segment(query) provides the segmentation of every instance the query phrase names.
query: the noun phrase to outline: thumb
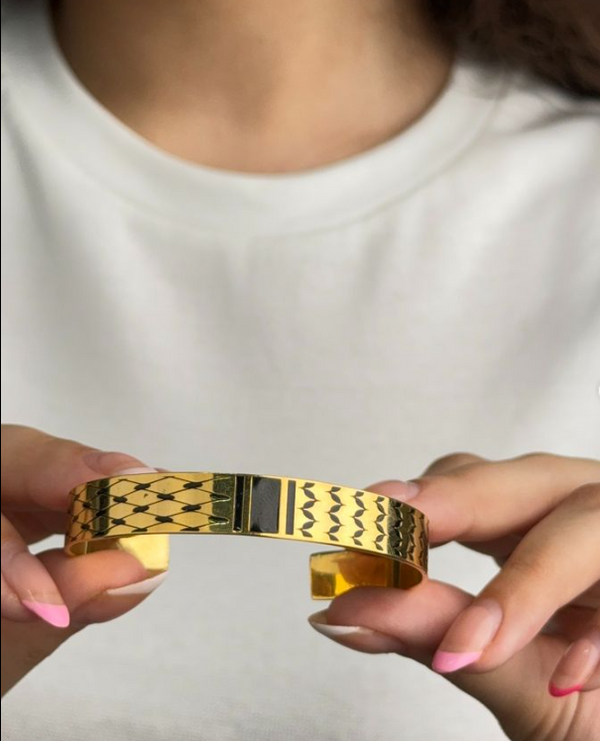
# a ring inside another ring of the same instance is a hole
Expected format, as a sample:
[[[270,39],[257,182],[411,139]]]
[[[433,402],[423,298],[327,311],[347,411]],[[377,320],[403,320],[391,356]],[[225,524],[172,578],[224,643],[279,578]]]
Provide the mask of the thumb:
[[[19,621],[27,619],[28,611],[56,626],[65,627],[69,622],[69,613],[60,589],[40,560],[32,555],[27,547],[26,533],[20,531],[10,518],[27,513],[29,519],[40,524],[46,535],[50,533],[57,513],[67,512],[69,492],[76,484],[102,476],[155,470],[143,466],[140,461],[126,454],[99,451],[72,441],[60,439],[26,427],[2,425],[2,434],[2,617]]]
[[[118,617],[132,609],[156,589],[166,578],[168,571],[148,570],[145,565],[130,553],[120,550],[107,550],[95,552],[74,558],[65,554],[61,549],[45,551],[39,557],[58,586],[71,615],[71,624],[76,631],[89,624],[104,622]],[[154,536],[160,538],[168,543],[168,536]],[[55,631],[60,634],[66,631]]]
[[[346,647],[368,653],[394,653],[413,659],[430,667],[435,652],[451,624],[462,611],[471,604],[474,597],[453,586],[428,579],[418,586],[406,591],[367,587],[353,589],[334,600],[328,610],[310,616],[309,622],[317,631]],[[497,669],[480,674],[471,668],[451,674],[444,675],[446,679],[484,704],[491,710],[512,738],[526,737],[527,728],[533,729],[542,717],[550,717],[557,711],[552,699],[545,690],[549,678],[567,644],[558,638],[542,635]]]
[[[126,454],[100,451],[72,441],[59,439],[30,428],[2,425],[2,600],[3,692],[10,687],[72,634],[88,623],[112,619],[132,608],[159,583],[163,576],[148,571],[134,556],[122,551],[105,551],[72,559],[61,551],[50,551],[34,557],[26,543],[53,532],[58,522],[57,516],[67,512],[69,492],[76,484],[109,475],[156,470],[146,468],[140,461]],[[37,527],[20,530],[25,519]],[[65,630],[71,616],[72,626]],[[62,626],[62,631],[50,626]]]
[[[3,510],[57,512],[66,512],[69,504],[69,491],[79,484],[106,476],[128,473],[141,472],[141,468],[152,471],[136,458],[124,453],[102,451],[72,440],[55,437],[35,429],[16,425],[1,425],[1,489]]]
[[[114,619],[134,608],[159,586],[168,572],[157,573],[147,571],[143,564],[127,552],[115,550],[100,551],[77,558],[68,557],[62,550],[51,550],[40,554],[39,558],[58,588],[71,615],[70,625],[65,629],[58,629],[45,622],[37,621],[22,622],[2,618],[2,695],[6,692],[26,674],[63,644],[70,637],[87,625]]]

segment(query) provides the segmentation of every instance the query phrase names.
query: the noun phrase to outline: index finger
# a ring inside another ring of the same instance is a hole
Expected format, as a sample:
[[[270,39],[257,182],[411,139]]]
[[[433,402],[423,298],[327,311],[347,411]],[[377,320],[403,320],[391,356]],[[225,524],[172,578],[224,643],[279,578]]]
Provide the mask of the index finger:
[[[477,460],[438,474],[434,473],[426,474],[414,481],[418,487],[417,495],[410,498],[410,504],[426,514],[430,522],[430,543],[442,543],[452,540],[467,542],[484,541],[527,531],[574,490],[586,484],[600,480],[600,461],[584,458],[566,457],[535,453],[503,461],[490,462]],[[399,482],[396,487],[393,482],[384,482],[368,488],[379,493],[406,501],[407,488]]]
[[[145,467],[138,459],[123,453],[104,452],[71,440],[54,437],[32,428],[14,425],[2,425],[1,444],[1,483],[2,507],[13,510],[32,510],[45,509],[65,512],[68,507],[68,495],[71,489],[81,483],[114,474],[154,471]]]

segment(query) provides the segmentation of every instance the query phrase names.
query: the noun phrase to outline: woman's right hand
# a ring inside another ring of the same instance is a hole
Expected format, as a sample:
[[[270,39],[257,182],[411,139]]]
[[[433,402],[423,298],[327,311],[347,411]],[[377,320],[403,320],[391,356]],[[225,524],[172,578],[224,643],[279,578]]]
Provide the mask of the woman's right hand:
[[[65,533],[69,491],[78,484],[107,476],[154,470],[129,455],[102,451],[68,440],[57,438],[28,427],[3,425],[1,434],[2,570],[1,610],[2,622],[2,695],[72,635],[88,624],[107,621],[122,615],[137,605],[162,582],[166,573],[151,575],[135,557],[123,551],[109,550],[92,553],[80,558],[71,558],[61,549],[47,550],[34,557],[27,546],[56,533]]]

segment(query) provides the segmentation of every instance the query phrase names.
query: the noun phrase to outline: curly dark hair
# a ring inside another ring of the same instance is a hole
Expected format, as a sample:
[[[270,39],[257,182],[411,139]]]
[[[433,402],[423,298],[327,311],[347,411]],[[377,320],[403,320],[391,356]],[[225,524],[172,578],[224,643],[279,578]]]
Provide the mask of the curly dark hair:
[[[600,98],[600,0],[427,0],[435,17],[453,38],[459,41],[468,52],[480,58],[496,62],[503,61],[529,70],[551,82],[578,94]]]

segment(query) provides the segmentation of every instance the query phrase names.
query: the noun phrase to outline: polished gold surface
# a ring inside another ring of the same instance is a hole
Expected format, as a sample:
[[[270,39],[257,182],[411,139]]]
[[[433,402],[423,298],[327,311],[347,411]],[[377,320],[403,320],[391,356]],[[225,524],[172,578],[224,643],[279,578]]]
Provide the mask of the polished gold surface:
[[[346,550],[314,554],[311,558],[311,588],[314,599],[330,599],[355,586],[411,587],[419,583],[427,571],[427,521],[423,514],[406,504],[369,492],[309,480],[262,476],[210,473],[149,473],[106,478],[81,485],[71,492],[70,522],[64,546],[69,554],[78,555],[101,549],[118,547],[136,554],[152,571],[164,568],[168,560],[167,535],[177,533],[241,535],[302,541],[341,547]]]

